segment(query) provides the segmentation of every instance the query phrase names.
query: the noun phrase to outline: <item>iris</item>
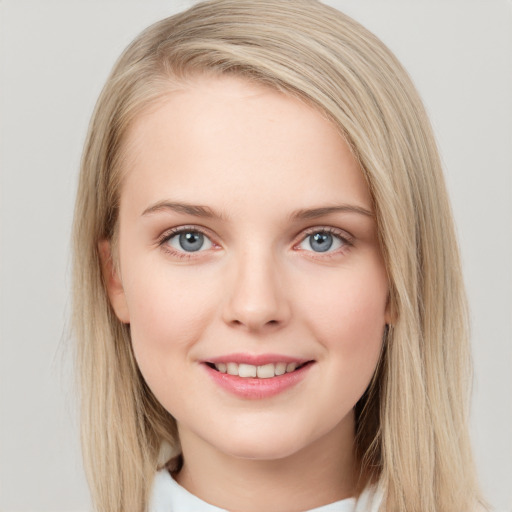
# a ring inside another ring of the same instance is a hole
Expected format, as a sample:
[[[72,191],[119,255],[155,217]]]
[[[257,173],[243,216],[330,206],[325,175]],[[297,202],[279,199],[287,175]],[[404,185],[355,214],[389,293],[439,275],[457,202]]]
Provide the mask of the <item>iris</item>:
[[[329,233],[323,232],[319,232],[309,236],[309,243],[312,250],[316,252],[324,252],[328,250],[332,247],[333,243],[333,236]]]
[[[189,231],[179,234],[179,244],[181,248],[185,251],[189,252],[193,252],[197,251],[203,247],[204,241],[204,235],[198,232]]]

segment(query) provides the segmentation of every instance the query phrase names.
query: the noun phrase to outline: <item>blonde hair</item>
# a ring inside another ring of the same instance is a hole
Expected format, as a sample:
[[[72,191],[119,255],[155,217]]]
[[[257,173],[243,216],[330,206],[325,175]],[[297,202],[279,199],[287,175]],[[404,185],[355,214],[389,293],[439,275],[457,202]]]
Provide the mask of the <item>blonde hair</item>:
[[[114,239],[122,175],[123,140],[130,125],[140,113],[170,91],[171,85],[197,73],[230,73],[271,87],[311,103],[337,126],[359,160],[373,198],[381,244],[389,276],[391,305],[395,320],[386,337],[382,359],[372,384],[356,406],[356,449],[362,468],[363,483],[378,482],[384,497],[382,509],[392,512],[468,512],[480,502],[468,434],[468,415],[471,372],[466,303],[453,224],[437,149],[425,111],[410,78],[393,55],[376,37],[351,18],[314,0],[211,0],[152,25],[124,51],[108,79],[93,114],[83,156],[74,222],[74,321],[82,398],[82,436],[85,467],[97,511],[145,511],[163,440],[178,454],[180,449],[174,419],[157,401],[140,375],[131,348],[129,327],[117,320],[106,295],[97,243],[103,239]]]

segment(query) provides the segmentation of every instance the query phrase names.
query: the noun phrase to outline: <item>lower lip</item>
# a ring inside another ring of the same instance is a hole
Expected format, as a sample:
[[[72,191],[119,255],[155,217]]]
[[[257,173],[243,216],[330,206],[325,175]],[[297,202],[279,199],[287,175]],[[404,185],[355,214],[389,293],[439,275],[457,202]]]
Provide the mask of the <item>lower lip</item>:
[[[255,378],[245,378],[224,373],[218,371],[205,364],[202,364],[210,376],[220,387],[237,396],[248,399],[262,399],[271,397],[279,394],[301,382],[306,376],[313,363],[311,362],[292,372],[277,376],[265,379]]]

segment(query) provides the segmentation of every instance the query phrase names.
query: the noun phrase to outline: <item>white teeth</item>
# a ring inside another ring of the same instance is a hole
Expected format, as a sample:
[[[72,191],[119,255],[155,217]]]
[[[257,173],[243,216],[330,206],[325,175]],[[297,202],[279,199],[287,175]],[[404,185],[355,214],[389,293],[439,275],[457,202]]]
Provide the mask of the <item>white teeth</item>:
[[[288,363],[286,367],[286,372],[289,373],[294,371],[297,367],[297,363]]]
[[[257,377],[262,379],[271,378],[295,371],[299,365],[298,363],[288,363],[280,362],[275,364],[271,363],[259,366],[247,364],[239,364],[232,362],[226,363],[215,363],[215,367],[220,373],[224,373],[245,378],[252,378]]]
[[[258,378],[270,378],[275,376],[275,369],[274,364],[270,363],[262,366],[258,366],[257,369],[257,374]]]
[[[231,375],[238,375],[238,364],[236,363],[227,363],[227,373]]]
[[[256,366],[251,365],[247,364],[239,364],[238,369],[238,375],[241,377],[256,377],[257,373],[257,369]]]
[[[275,375],[279,376],[280,375],[284,375],[282,374],[286,373],[286,363],[277,363],[275,366]]]
[[[215,364],[216,369],[220,372],[222,373],[226,373],[227,371],[227,365],[224,363],[217,363],[219,364]]]

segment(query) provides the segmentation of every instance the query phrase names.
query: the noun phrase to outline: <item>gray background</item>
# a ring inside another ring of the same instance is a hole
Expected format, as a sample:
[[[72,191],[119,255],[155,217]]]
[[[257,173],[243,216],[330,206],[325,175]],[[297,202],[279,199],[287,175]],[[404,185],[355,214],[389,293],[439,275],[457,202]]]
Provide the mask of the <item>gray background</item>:
[[[68,331],[70,270],[69,239],[78,164],[89,116],[110,67],[126,44],[145,26],[190,4],[182,1],[0,0],[0,335],[0,511],[84,511],[90,509],[80,458]],[[472,311],[475,369],[472,433],[482,484],[490,502],[500,511],[512,511],[512,134],[512,2],[505,0],[332,0],[328,2],[355,17],[384,40],[408,68],[429,110],[441,149],[458,229]]]

